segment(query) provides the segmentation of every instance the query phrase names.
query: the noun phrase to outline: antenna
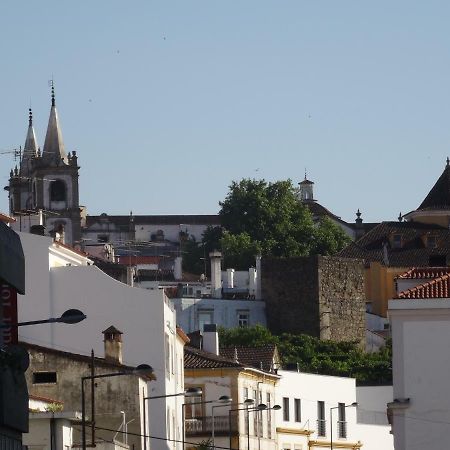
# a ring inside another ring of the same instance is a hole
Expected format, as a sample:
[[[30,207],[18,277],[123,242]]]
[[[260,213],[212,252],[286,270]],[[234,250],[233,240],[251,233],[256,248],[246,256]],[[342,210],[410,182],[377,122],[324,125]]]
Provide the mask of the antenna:
[[[16,163],[18,159],[20,162],[22,158],[22,150],[20,146],[19,149],[7,150],[0,151],[0,155],[13,154],[14,160]]]

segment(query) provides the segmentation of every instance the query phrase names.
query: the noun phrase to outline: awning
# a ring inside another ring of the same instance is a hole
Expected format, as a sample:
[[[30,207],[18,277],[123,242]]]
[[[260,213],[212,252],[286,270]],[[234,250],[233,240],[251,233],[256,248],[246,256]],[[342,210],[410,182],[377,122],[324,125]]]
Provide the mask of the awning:
[[[0,224],[0,279],[14,287],[20,294],[25,294],[25,263],[23,250],[19,235],[1,221]]]

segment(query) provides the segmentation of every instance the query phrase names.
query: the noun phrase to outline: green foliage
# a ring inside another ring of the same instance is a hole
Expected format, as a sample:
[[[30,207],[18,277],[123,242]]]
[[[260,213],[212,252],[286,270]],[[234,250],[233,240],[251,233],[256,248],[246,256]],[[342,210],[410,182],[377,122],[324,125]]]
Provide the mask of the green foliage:
[[[335,255],[351,241],[341,228],[326,217],[315,223],[309,210],[298,198],[298,192],[291,180],[279,181],[271,183],[264,180],[244,179],[230,185],[226,198],[220,203],[221,209],[219,213],[222,227],[209,227],[204,233],[200,244],[191,237],[183,241],[184,270],[199,274],[204,271],[204,261],[200,258],[206,258],[206,267],[209,272],[209,253],[214,250],[221,250],[224,256],[226,267],[232,267],[239,270],[245,270],[254,265],[256,255],[283,257],[305,256],[314,254]]]
[[[59,412],[63,410],[63,405],[58,403],[50,403],[45,407],[45,411],[50,412]]]
[[[262,346],[268,344],[277,344],[283,365],[292,364],[298,364],[301,371],[330,375],[354,377],[361,382],[379,383],[392,381],[392,371],[391,367],[392,353],[390,341],[380,352],[366,353],[354,342],[343,342],[325,341],[303,334],[294,334],[284,333],[278,336],[274,335],[266,328],[260,325],[254,327],[225,329],[221,328],[219,332],[221,345],[225,347],[234,346]]]
[[[231,267],[237,270],[245,270],[255,265],[255,255],[261,254],[261,245],[256,241],[252,241],[250,237],[246,232],[234,235],[225,230],[220,241],[220,246],[225,258],[225,267]]]
[[[212,439],[205,439],[207,440],[203,440],[198,444],[194,447],[198,450],[210,450],[213,448],[212,443]]]

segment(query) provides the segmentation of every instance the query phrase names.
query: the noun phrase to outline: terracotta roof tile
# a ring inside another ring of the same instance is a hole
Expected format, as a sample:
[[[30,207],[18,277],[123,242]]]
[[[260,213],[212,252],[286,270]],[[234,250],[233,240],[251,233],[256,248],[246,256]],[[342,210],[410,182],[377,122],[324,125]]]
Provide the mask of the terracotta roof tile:
[[[434,279],[450,273],[450,267],[415,267],[402,274],[397,276],[396,279]]]
[[[425,224],[417,222],[382,222],[368,232],[355,242],[350,243],[347,247],[340,252],[338,256],[363,259],[367,262],[377,262],[384,263],[384,254],[383,245],[386,244],[386,251],[390,267],[425,267],[430,265],[430,258],[434,256],[444,256],[450,261],[450,230],[441,226],[432,224]],[[436,248],[427,248],[423,241],[423,237],[427,235],[431,235],[435,236],[438,244]],[[390,245],[390,239],[396,234],[401,235],[402,243],[402,248],[395,248]]]
[[[422,299],[445,298],[450,298],[450,273],[438,278],[427,282],[420,285],[407,290],[403,291],[398,294],[397,298],[402,299]]]
[[[254,367],[258,369],[270,372],[274,370],[274,361],[279,364],[279,357],[276,345],[274,343],[259,347],[234,347],[220,348],[220,355],[226,358],[233,359],[237,353],[238,362],[244,365]]]
[[[193,347],[185,346],[184,351],[184,368],[187,369],[219,368],[244,368],[241,364],[233,360],[194,348]]]

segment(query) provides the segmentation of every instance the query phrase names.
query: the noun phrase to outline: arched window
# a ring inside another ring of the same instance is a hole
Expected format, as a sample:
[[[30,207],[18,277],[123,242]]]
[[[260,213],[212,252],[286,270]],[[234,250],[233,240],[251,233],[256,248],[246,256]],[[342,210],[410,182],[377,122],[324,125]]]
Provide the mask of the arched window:
[[[50,200],[53,201],[65,201],[66,199],[66,186],[64,182],[60,180],[56,180],[51,182],[50,189]]]

